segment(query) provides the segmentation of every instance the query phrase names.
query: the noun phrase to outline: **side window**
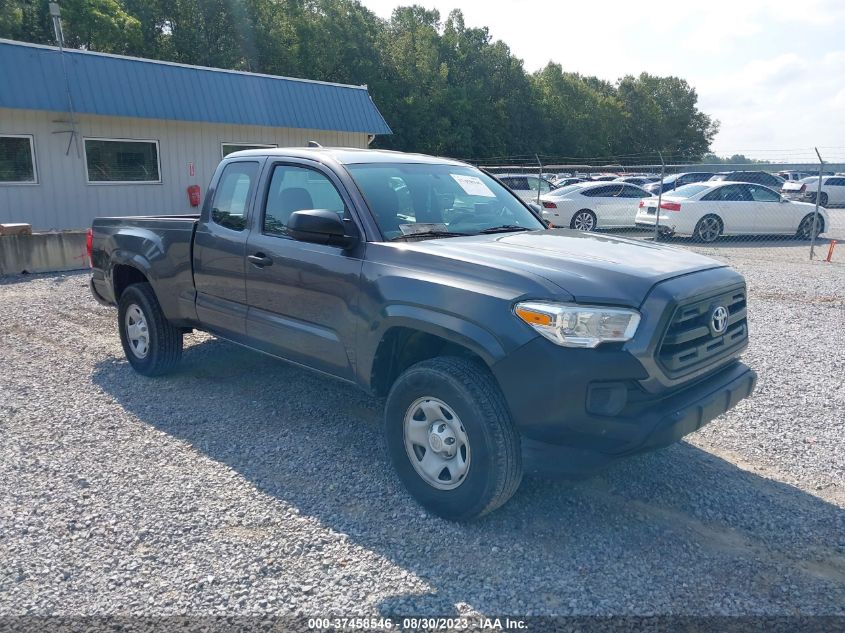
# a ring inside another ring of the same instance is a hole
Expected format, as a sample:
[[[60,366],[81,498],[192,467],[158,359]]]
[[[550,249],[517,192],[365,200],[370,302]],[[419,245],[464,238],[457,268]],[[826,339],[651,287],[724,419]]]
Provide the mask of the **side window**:
[[[586,189],[581,192],[583,196],[592,197],[604,197],[608,196],[613,187],[607,186],[601,186],[590,189]]]
[[[551,192],[551,187],[547,180],[540,180],[539,183],[540,188],[540,192],[544,194],[549,192],[550,190]]]
[[[836,186],[845,186],[845,178],[829,178],[825,184],[827,185]]]
[[[627,198],[640,199],[644,197],[649,197],[648,193],[643,191],[636,187],[628,185],[625,185],[623,189],[621,197]]]
[[[759,202],[780,202],[780,196],[766,187],[759,185],[750,185],[748,188],[750,192],[752,199]]]
[[[212,221],[221,226],[236,231],[243,231],[246,227],[246,210],[255,184],[258,168],[258,162],[232,162],[225,167],[217,184],[212,203],[211,216]]]
[[[750,194],[747,190],[745,185],[727,185],[714,190],[702,198],[702,200],[713,201],[735,202],[740,201],[747,201],[751,200]]]
[[[346,210],[341,196],[330,180],[323,174],[311,168],[288,165],[276,165],[273,170],[266,202],[262,229],[264,233],[275,235],[287,235],[287,225],[291,215],[294,211],[317,209],[330,210],[343,217]]]

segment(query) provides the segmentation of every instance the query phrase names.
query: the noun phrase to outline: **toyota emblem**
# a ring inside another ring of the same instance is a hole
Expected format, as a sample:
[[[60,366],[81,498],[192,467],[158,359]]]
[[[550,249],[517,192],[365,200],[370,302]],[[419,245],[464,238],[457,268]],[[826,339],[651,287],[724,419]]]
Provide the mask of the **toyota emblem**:
[[[716,306],[711,313],[710,325],[713,336],[723,335],[726,330],[728,325],[728,318],[729,314],[727,309],[723,306]]]

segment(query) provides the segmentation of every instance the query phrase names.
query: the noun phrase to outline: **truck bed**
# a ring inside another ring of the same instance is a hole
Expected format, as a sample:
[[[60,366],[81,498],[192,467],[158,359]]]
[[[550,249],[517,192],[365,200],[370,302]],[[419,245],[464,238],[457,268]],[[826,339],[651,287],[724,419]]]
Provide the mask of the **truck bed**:
[[[95,219],[92,226],[92,282],[96,295],[107,303],[116,304],[115,289],[128,281],[124,276],[134,270],[140,271],[149,280],[157,285],[162,308],[169,319],[187,325],[192,324],[196,318],[194,303],[195,296],[192,269],[192,251],[193,235],[200,218],[200,214],[174,215],[103,217]]]

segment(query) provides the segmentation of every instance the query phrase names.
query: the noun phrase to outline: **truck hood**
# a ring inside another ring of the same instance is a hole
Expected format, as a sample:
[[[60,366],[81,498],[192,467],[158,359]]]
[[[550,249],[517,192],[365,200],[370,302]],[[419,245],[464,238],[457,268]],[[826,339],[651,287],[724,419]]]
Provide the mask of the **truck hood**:
[[[702,270],[725,267],[723,263],[687,250],[615,236],[581,232],[567,229],[550,230],[437,239],[404,244],[411,249],[432,255],[508,271],[516,274],[527,273],[544,278],[559,287],[579,302],[623,305],[638,307],[655,284],[670,278]]]

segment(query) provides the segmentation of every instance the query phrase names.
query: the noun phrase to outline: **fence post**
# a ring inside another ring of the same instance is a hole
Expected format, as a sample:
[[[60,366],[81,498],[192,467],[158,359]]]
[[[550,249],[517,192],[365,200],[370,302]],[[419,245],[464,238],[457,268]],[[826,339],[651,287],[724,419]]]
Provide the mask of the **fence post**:
[[[543,180],[542,172],[543,174],[543,166],[541,161],[539,158],[538,154],[535,154],[535,158],[538,164],[539,169],[538,176],[537,204],[539,205],[541,204],[540,200],[541,192],[541,183]]]
[[[818,182],[812,228],[811,236],[810,261],[812,261],[814,257],[814,250],[816,238],[816,234],[818,225],[818,213],[820,202],[824,162],[816,146],[815,151],[819,159],[819,171]]]
[[[653,240],[658,242],[659,236],[659,225],[663,186],[663,181],[665,177],[665,162],[660,151],[657,151],[661,161],[661,174],[660,183],[656,213],[654,235]]]

